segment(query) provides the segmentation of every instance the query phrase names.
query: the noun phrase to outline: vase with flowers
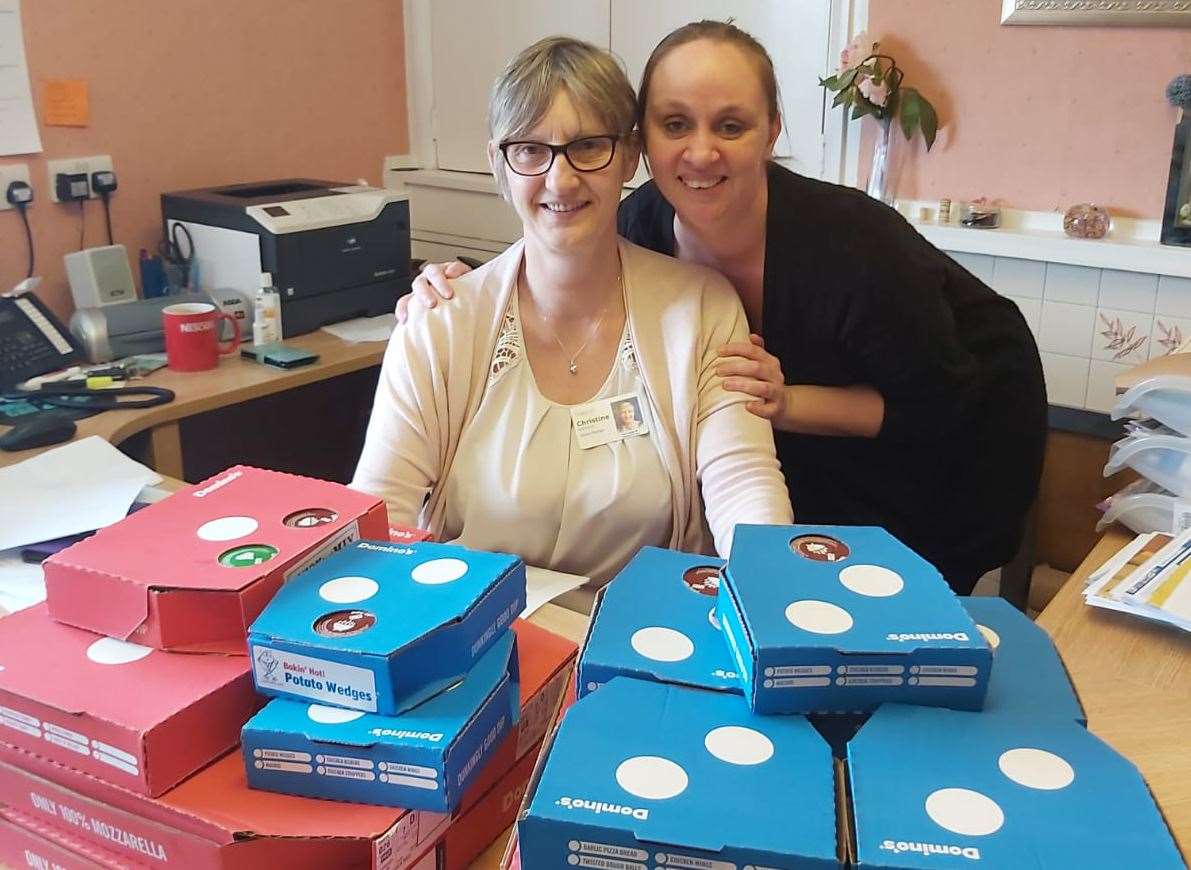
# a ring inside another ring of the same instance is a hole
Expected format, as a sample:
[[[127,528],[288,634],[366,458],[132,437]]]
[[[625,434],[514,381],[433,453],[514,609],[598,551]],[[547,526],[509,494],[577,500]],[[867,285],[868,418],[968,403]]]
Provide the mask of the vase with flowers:
[[[899,156],[894,129],[895,121],[908,142],[920,128],[928,151],[934,144],[938,127],[937,114],[933,106],[917,89],[903,85],[904,74],[892,56],[880,52],[878,41],[870,42],[866,34],[861,33],[842,51],[838,71],[824,79],[820,79],[820,85],[835,93],[832,108],[843,106],[853,120],[867,116],[873,118],[878,126],[867,190],[869,195],[891,205],[894,201]]]

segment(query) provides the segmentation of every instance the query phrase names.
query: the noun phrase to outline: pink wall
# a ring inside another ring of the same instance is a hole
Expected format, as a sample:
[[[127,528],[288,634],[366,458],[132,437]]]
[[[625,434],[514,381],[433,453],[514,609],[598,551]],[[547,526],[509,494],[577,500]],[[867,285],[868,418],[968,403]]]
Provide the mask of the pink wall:
[[[28,163],[36,193],[28,213],[36,242],[37,272],[47,279],[37,293],[61,315],[73,309],[61,256],[79,247],[79,206],[49,202],[46,159],[111,154],[120,185],[112,200],[113,233],[135,258],[140,247],[153,247],[160,235],[159,193],[173,189],[295,176],[378,183],[383,155],[405,151],[407,143],[402,5],[396,0],[353,0],[352,4],[314,0],[106,0],[97,4],[72,0],[25,0],[22,5],[26,52],[36,101],[46,78],[75,78],[89,81],[91,116],[89,128],[41,127],[42,154],[0,158],[0,163]],[[0,289],[6,290],[26,275],[25,235],[16,211],[0,211]],[[95,199],[86,206],[86,246],[106,244],[102,205]]]
[[[1161,217],[1177,111],[1165,100],[1164,87],[1178,73],[1191,72],[1191,29],[1000,26],[1000,0],[880,0],[870,3],[868,34],[906,70],[905,84],[916,87],[934,103],[944,127],[929,154],[918,136],[906,155],[898,191],[899,198],[962,201],[985,195],[1010,207],[1033,210],[1062,210],[1079,201],[1096,201],[1121,216]],[[862,155],[871,150],[871,128],[862,143]],[[863,156],[860,178],[867,178],[867,156]]]

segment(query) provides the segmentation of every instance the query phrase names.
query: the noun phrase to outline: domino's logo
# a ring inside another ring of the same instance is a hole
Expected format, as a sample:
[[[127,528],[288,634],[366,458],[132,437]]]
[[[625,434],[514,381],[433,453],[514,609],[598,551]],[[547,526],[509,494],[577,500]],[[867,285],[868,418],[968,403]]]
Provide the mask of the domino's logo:
[[[595,801],[583,798],[563,797],[556,800],[556,805],[569,809],[588,810],[598,815],[603,813],[618,815],[630,816],[638,820],[647,820],[649,816],[649,810],[644,808],[635,808],[627,805],[623,805],[601,801]]]
[[[899,854],[906,853],[916,853],[924,855],[940,855],[962,857],[972,860],[981,860],[981,855],[979,849],[975,847],[964,847],[953,845],[886,839],[881,842],[879,849]]]

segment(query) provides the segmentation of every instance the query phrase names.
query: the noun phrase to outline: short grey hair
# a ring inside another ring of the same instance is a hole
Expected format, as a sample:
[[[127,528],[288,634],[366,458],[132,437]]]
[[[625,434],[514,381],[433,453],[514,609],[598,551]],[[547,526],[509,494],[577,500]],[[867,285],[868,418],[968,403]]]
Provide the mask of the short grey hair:
[[[488,122],[490,140],[496,143],[507,141],[532,128],[546,114],[559,91],[567,93],[579,109],[590,112],[606,126],[603,132],[625,136],[632,132],[636,120],[637,106],[636,96],[624,70],[615,57],[607,51],[589,43],[569,37],[553,36],[538,41],[513,58],[495,82],[490,96]],[[502,195],[507,195],[507,168],[502,160],[493,160],[496,183]]]

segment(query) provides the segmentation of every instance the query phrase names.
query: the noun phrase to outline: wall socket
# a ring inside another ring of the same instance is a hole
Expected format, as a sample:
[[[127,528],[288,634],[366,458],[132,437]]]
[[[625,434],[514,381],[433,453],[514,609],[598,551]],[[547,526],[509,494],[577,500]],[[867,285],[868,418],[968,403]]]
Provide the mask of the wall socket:
[[[23,181],[32,186],[28,164],[16,164],[0,165],[0,211],[15,208],[8,201],[6,196],[9,185],[14,181]],[[35,197],[31,205],[36,203],[36,190]]]
[[[48,194],[52,202],[60,202],[57,196],[55,180],[59,173],[69,174],[85,173],[87,177],[89,194],[89,198],[96,198],[96,194],[90,188],[90,178],[92,173],[105,170],[114,171],[112,159],[108,154],[95,156],[53,160],[47,161],[48,177]]]

